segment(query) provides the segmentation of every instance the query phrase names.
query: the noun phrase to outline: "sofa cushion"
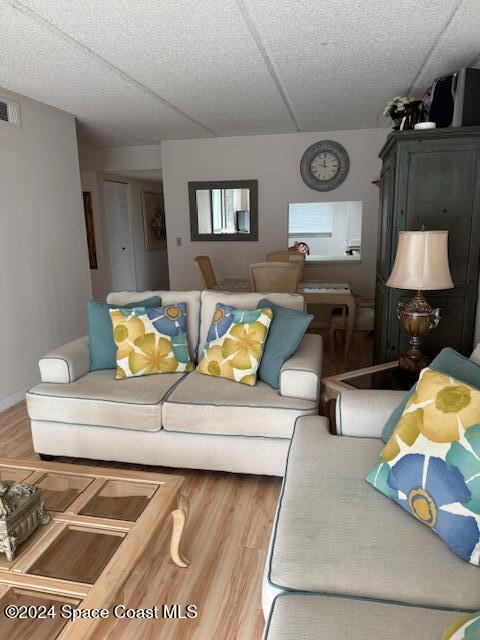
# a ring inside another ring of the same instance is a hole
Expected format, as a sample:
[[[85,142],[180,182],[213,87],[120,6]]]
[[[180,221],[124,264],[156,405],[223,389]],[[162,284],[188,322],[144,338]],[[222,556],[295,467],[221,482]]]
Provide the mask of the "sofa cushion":
[[[203,290],[201,293],[201,313],[199,343],[201,351],[206,342],[213,315],[215,311],[217,303],[241,309],[255,309],[260,300],[265,297],[265,294],[255,292],[249,293],[233,293],[211,290]],[[267,298],[275,304],[300,311],[304,311],[304,297],[298,294],[282,293],[270,293]]]
[[[186,303],[179,304],[148,308],[143,307],[110,309],[110,314],[114,338],[117,349],[116,358],[116,379],[121,379],[155,374],[178,373],[188,372],[194,370],[194,365],[191,359],[186,332]]]
[[[279,508],[269,569],[269,583],[282,589],[342,595],[466,611],[480,610],[480,573],[478,568],[463,561],[447,549],[442,541],[393,502],[388,501],[364,481],[365,475],[383,447],[383,442],[379,439],[331,436],[317,418],[309,417],[298,420],[292,442]]]
[[[418,607],[406,607],[401,605],[316,595],[282,594],[276,598],[265,634],[265,640],[331,640],[335,638],[362,640],[370,640],[380,638],[384,640],[409,640],[413,639],[430,640],[440,640],[443,630],[458,618],[459,613]]]
[[[442,636],[442,640],[474,640],[480,638],[480,612],[476,612],[476,614],[467,614],[459,618],[446,629],[445,630]]]
[[[259,381],[255,387],[237,384],[230,380],[206,376],[193,371],[170,393],[162,408],[162,425],[165,430],[181,432],[291,438],[296,419],[300,416],[318,412],[316,402],[279,396],[278,392],[265,383]]]
[[[430,364],[429,368],[444,373],[476,387],[480,387],[480,368],[479,363],[475,361],[473,353],[469,359],[463,356],[450,347],[446,347],[438,354]],[[382,432],[382,438],[386,444],[389,440],[395,429],[409,400],[415,391],[417,384],[415,383],[392,413],[386,422]]]
[[[152,291],[149,290],[141,292],[133,292],[125,291],[108,293],[107,299],[107,303],[123,306],[127,303],[136,302],[150,296],[157,295],[160,297],[164,306],[184,302],[187,306],[187,329],[188,341],[193,359],[197,360],[197,350],[199,330],[200,308],[200,291],[195,290],[189,291]]]
[[[308,327],[313,319],[313,315],[280,306],[273,303],[265,297],[258,303],[257,307],[269,307],[273,312],[273,318],[263,355],[258,374],[260,379],[276,389],[280,387],[280,372],[283,365],[297,350]]]
[[[113,336],[112,324],[108,310],[115,308],[115,306],[100,302],[90,300],[87,304],[87,311],[89,342],[90,360],[90,371],[115,368],[116,364],[116,347]],[[128,303],[123,306],[130,308],[135,305],[148,307],[161,306],[161,299],[159,296],[153,296],[141,301]]]
[[[34,420],[112,427],[149,431],[157,431],[161,429],[161,403],[165,396],[185,375],[180,373],[149,376],[124,380],[115,380],[113,370],[99,370],[88,374],[69,384],[42,383],[37,385],[27,393],[27,405],[30,418]]]
[[[448,545],[451,550],[464,560],[478,566],[480,561],[480,391],[443,373],[426,368],[422,371],[415,392],[410,398],[396,429],[380,454],[380,458],[368,473],[367,481],[438,535]]]
[[[262,356],[273,314],[270,308],[251,310],[241,310],[218,303],[212,319],[206,342],[201,352],[197,371],[205,375],[224,378],[250,386],[255,386],[257,379],[257,372]]]

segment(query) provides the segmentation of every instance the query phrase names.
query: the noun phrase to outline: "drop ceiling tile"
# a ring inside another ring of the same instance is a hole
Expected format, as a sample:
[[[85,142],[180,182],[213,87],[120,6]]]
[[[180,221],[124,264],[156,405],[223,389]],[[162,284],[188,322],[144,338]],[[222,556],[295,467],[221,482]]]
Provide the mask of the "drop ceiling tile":
[[[62,109],[105,129],[131,143],[154,142],[169,138],[204,137],[212,134],[164,105],[159,101],[110,69],[87,50],[78,46],[29,16],[12,8],[7,2],[0,5],[0,23],[2,27],[1,46],[0,85],[17,92]]]
[[[389,123],[382,115],[383,109],[392,96],[400,93],[394,80],[380,88],[375,80],[366,76],[362,77],[361,82],[355,73],[342,75],[342,82],[338,82],[338,71],[335,67],[327,69],[319,62],[305,61],[279,64],[279,72],[287,87],[298,118],[304,131],[324,131],[348,129],[386,127]],[[311,79],[308,83],[305,78]]]
[[[313,3],[307,0],[289,0],[285,2],[245,0],[270,54],[302,129],[315,130],[384,126],[385,122],[381,114],[384,106],[393,96],[407,92],[431,48],[455,9],[459,0],[445,0],[420,6],[416,0],[397,0],[350,2],[331,0],[327,3]]]
[[[135,2],[85,0],[74,4],[69,1],[35,0],[24,0],[25,4],[44,18],[102,56],[106,60],[153,90],[173,104],[220,135],[251,133],[289,132],[295,130],[295,125],[268,70],[256,44],[237,5],[234,0],[199,0],[184,2],[139,0]]]
[[[443,28],[460,0],[439,0],[421,3],[416,0],[329,0],[325,2],[313,2],[309,0],[261,0],[243,0],[248,7],[270,53],[276,61],[291,61],[323,60],[325,46],[339,57],[349,56],[353,66],[360,66],[364,56],[376,51],[380,52],[379,65],[384,55],[391,51],[401,60],[414,54],[418,65]],[[383,74],[388,74],[389,68],[384,68]]]
[[[463,0],[447,28],[439,40],[417,78],[414,84],[414,92],[420,94],[431,85],[433,80],[437,77],[470,65],[475,59],[479,67],[478,60],[480,53],[480,0]]]

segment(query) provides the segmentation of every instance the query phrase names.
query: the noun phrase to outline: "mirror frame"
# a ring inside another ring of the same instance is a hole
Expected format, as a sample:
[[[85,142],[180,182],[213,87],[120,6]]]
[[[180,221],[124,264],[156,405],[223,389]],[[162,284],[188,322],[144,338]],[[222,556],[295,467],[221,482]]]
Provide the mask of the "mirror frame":
[[[188,182],[190,215],[190,223],[191,241],[258,241],[258,180],[230,180],[228,181],[202,181]],[[239,189],[249,188],[250,192],[250,233],[220,234],[216,234],[212,233],[208,234],[199,234],[196,194],[196,190],[227,189]]]

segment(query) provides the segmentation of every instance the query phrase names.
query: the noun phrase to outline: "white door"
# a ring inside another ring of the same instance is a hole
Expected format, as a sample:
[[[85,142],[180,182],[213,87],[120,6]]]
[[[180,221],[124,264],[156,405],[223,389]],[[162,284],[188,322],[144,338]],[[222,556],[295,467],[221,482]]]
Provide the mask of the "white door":
[[[132,235],[128,203],[128,184],[109,180],[104,180],[104,200],[108,257],[113,291],[128,290],[132,291],[136,290],[135,268]]]

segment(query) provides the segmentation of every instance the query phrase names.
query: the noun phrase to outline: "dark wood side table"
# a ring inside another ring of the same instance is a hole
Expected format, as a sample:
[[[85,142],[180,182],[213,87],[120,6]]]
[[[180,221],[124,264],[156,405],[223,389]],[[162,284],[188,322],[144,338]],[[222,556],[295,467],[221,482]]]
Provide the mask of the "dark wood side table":
[[[320,401],[322,414],[328,415],[328,405],[330,401],[335,399],[341,392],[358,389],[399,390],[408,390],[418,381],[418,376],[410,372],[400,368],[398,361],[399,360],[372,366],[339,374],[325,378],[321,382],[321,397]]]

